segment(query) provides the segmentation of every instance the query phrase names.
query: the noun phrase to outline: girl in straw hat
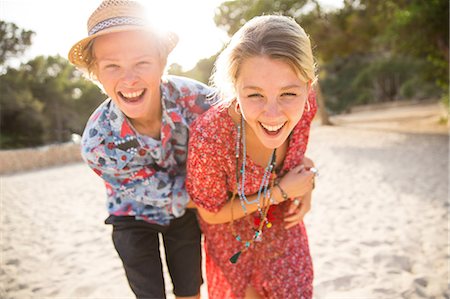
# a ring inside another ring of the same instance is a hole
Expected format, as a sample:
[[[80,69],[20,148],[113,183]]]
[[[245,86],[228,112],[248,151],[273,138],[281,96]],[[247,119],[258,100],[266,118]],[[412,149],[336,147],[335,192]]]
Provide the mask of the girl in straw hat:
[[[311,84],[315,81],[314,62],[309,39],[303,29],[292,19],[281,16],[264,16],[252,19],[235,34],[216,62],[213,81],[222,93],[222,100],[193,123],[189,144],[187,188],[198,209],[201,227],[205,238],[206,268],[209,299],[236,298],[312,298],[313,269],[303,217],[310,208],[311,194],[316,170],[304,160],[311,122],[317,108]]]
[[[165,298],[165,290],[159,248],[158,234],[162,233],[168,266],[176,296],[197,298],[202,281],[201,274],[201,257],[200,232],[195,213],[189,207],[189,198],[184,186],[189,124],[209,106],[204,101],[210,91],[205,85],[187,78],[163,76],[167,57],[177,43],[177,38],[174,34],[157,32],[147,23],[141,5],[134,1],[118,0],[106,0],[93,12],[88,22],[88,37],[76,43],[69,52],[69,59],[75,66],[84,71],[101,86],[109,98],[97,108],[88,121],[82,139],[82,156],[87,163],[105,182],[107,193],[107,207],[110,215],[105,222],[113,225],[112,239],[122,261],[131,288],[138,298]]]

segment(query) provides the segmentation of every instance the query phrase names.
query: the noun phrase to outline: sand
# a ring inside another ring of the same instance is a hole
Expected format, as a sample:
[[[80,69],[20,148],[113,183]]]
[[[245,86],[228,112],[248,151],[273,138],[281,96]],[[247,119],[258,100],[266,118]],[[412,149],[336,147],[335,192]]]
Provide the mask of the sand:
[[[348,128],[320,128],[312,134],[310,153],[321,172],[314,195],[313,208],[305,221],[308,229],[315,270],[315,298],[449,298],[448,263],[449,259],[448,244],[448,138],[442,135],[422,135],[389,133]]]
[[[320,171],[313,197],[313,208],[305,218],[315,270],[315,298],[450,298],[448,272],[449,253],[448,200],[448,135],[439,131],[394,130],[388,125],[383,128],[378,119],[376,127],[358,122],[341,122],[340,126],[326,127],[315,125],[312,130],[308,156],[314,159]],[[120,261],[113,247],[110,235],[111,227],[102,224],[106,216],[104,188],[100,179],[84,164],[77,163],[58,167],[1,176],[1,228],[0,298],[132,298]],[[173,298],[170,282],[166,287],[170,298]],[[202,286],[202,298],[206,298],[206,286]]]

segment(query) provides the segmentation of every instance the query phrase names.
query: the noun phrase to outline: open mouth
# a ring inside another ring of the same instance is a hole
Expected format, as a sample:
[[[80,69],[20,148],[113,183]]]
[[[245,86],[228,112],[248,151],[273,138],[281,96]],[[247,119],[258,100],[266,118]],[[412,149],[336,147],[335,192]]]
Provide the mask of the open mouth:
[[[143,97],[146,91],[146,89],[141,89],[143,90],[132,92],[118,92],[119,95],[122,100],[127,103],[136,103],[143,99]]]
[[[259,123],[265,132],[267,134],[271,136],[276,136],[282,129],[285,126],[286,122],[282,123],[283,124],[274,125],[270,125],[259,122]]]

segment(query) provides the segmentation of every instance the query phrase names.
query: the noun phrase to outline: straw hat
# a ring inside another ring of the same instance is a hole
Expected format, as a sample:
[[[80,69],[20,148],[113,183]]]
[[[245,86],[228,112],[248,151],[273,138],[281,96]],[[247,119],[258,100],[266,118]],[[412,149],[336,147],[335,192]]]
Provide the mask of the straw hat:
[[[109,33],[136,30],[148,30],[155,34],[160,38],[163,45],[167,53],[161,53],[167,55],[171,52],[178,42],[178,38],[176,34],[172,32],[168,32],[164,34],[158,34],[156,30],[150,26],[145,15],[145,9],[141,4],[135,1],[127,0],[104,0],[97,9],[93,12],[88,21],[87,27],[88,29],[88,37],[81,40],[74,45],[70,50],[68,56],[69,61],[76,66],[86,70],[88,65],[85,49],[89,42],[95,38]]]

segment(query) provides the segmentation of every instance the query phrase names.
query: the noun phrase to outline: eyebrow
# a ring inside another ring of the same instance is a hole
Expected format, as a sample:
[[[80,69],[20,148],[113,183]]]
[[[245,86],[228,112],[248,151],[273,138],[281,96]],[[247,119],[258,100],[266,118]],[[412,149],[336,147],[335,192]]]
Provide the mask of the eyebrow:
[[[120,61],[120,58],[114,58],[105,57],[105,58],[97,59],[98,61],[107,62],[115,62]],[[133,59],[134,61],[138,61],[144,59],[152,59],[154,58],[150,55],[141,55],[143,56],[139,56]]]
[[[283,90],[294,88],[301,88],[301,86],[299,85],[293,84],[291,85],[285,86],[280,89]],[[243,89],[250,89],[259,90],[263,90],[263,89],[257,86],[250,85],[248,86],[244,86]]]

